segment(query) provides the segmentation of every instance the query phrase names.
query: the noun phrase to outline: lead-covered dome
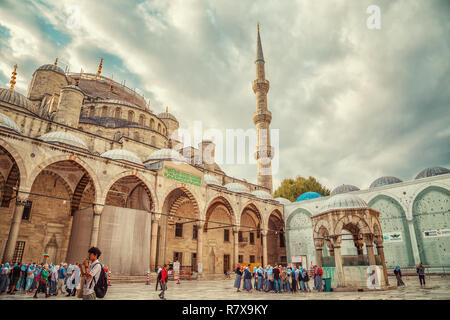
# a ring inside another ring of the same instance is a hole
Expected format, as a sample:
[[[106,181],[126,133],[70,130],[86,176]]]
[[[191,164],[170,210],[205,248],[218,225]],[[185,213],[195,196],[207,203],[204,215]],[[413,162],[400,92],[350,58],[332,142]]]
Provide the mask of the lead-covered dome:
[[[15,131],[15,132],[20,133],[21,133],[21,131],[17,124],[7,116],[1,113],[0,114],[0,127]]]
[[[43,135],[39,138],[41,140],[52,143],[60,143],[72,146],[79,148],[85,149],[87,150],[88,148],[84,141],[80,138],[68,132],[58,131],[54,131],[56,132],[50,132]]]
[[[137,155],[132,152],[129,151],[124,149],[114,149],[107,151],[100,155],[103,157],[115,160],[122,160],[131,162],[139,164],[143,164],[142,162]]]
[[[207,174],[204,175],[204,180],[207,185],[215,185],[222,186],[218,179],[215,177],[211,175]]]
[[[49,71],[53,71],[63,75],[65,75],[65,73],[63,69],[59,67],[54,65],[55,64],[47,64],[40,66],[36,71],[40,70]]]
[[[168,112],[164,112],[159,114],[158,113],[158,118],[163,119],[168,119],[173,120],[177,122],[179,121],[175,118],[175,116]]]
[[[162,149],[155,151],[143,162],[161,160],[176,161],[183,162],[187,162],[189,161],[180,154],[180,153],[175,150],[171,149]]]
[[[450,173],[450,170],[444,167],[437,166],[433,167],[427,168],[421,171],[415,178],[415,179],[419,179],[427,177],[436,176],[438,175]]]
[[[0,88],[0,101],[6,102],[6,103],[29,109],[28,108],[30,107],[30,102],[25,96],[14,90],[12,90],[4,88]]]
[[[261,199],[267,200],[269,199],[273,199],[272,195],[269,193],[263,190],[254,190],[256,191],[252,191],[251,194]]]
[[[337,187],[332,191],[330,195],[333,196],[339,194],[355,191],[361,190],[357,187],[352,185],[348,185],[344,184]]]
[[[393,184],[403,182],[403,181],[396,177],[390,176],[384,176],[382,177],[381,177],[372,182],[369,188],[381,187],[381,186]]]
[[[226,189],[232,192],[239,193],[250,193],[249,189],[244,185],[239,183],[229,183],[225,185],[225,187]]]
[[[313,199],[323,197],[321,194],[314,192],[306,192],[302,194],[294,201],[297,202],[306,200],[310,200]]]
[[[281,197],[276,197],[278,198],[273,199],[284,205],[288,205],[291,204],[291,201],[285,198]]]
[[[348,209],[361,209],[368,208],[368,204],[366,202],[356,195],[352,194],[344,193],[346,194],[338,194],[333,196],[326,200],[322,207],[320,208],[320,212],[323,212],[331,210]]]

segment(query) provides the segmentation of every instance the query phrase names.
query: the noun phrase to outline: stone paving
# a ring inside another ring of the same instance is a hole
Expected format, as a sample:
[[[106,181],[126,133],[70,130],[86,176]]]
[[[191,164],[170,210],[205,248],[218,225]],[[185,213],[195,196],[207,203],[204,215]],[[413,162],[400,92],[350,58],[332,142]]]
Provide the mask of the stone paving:
[[[421,299],[432,300],[446,300],[450,299],[450,276],[443,277],[439,276],[427,276],[426,280],[427,284],[426,288],[420,288],[419,282],[417,277],[404,277],[403,279],[407,286],[399,289],[373,292],[317,292],[305,293],[301,292],[296,294],[285,293],[281,294],[253,292],[252,294],[244,292],[237,293],[233,287],[234,280],[190,281],[184,281],[180,284],[177,284],[173,281],[169,281],[166,297],[169,300],[241,300],[302,300],[306,299],[317,300],[329,299],[338,300],[417,300]],[[155,283],[153,282],[148,286],[143,283],[122,283],[112,284],[104,300],[159,300],[158,295],[159,291],[155,293]],[[15,295],[4,294],[0,296],[0,300],[13,300],[28,299],[36,301],[45,299],[43,294],[39,294],[40,299],[33,299],[31,294],[25,296],[22,292]],[[79,300],[74,297],[66,297],[61,295],[56,297],[50,297],[47,299],[56,300]],[[396,283],[394,278],[390,278],[390,284],[392,285]]]

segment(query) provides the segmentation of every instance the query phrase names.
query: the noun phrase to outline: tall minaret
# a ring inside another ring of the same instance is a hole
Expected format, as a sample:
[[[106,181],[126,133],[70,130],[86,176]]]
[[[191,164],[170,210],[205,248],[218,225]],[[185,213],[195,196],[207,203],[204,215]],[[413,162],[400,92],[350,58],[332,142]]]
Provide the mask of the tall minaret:
[[[257,48],[255,65],[256,67],[256,78],[253,82],[252,88],[256,96],[256,111],[253,115],[253,121],[256,126],[257,134],[257,148],[255,155],[257,162],[258,185],[268,187],[272,193],[272,177],[271,160],[273,156],[273,151],[270,142],[270,131],[269,127],[271,122],[272,116],[267,106],[267,93],[269,89],[269,81],[265,79],[265,65],[258,24],[257,27]]]

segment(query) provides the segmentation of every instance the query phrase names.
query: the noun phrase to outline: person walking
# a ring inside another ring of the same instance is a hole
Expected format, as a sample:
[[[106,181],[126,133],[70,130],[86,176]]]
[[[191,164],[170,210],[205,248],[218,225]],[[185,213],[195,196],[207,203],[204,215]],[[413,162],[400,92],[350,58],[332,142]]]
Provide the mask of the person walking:
[[[9,281],[10,266],[8,262],[6,262],[3,267],[0,274],[0,295],[4,293],[7,290]]]
[[[323,272],[321,268],[316,265],[314,267],[314,276],[313,274],[314,281],[314,285],[317,291],[320,292],[322,291],[322,276]]]
[[[235,292],[240,292],[241,281],[242,277],[242,272],[240,264],[238,264],[236,269],[235,272],[236,276],[235,278],[234,287],[238,290]]]
[[[38,298],[37,294],[41,292],[45,293],[45,297],[48,298],[49,296],[48,292],[47,291],[47,285],[49,273],[49,268],[48,264],[45,264],[41,271],[38,279],[39,283],[38,289],[36,291],[33,298]]]
[[[302,272],[302,281],[304,286],[304,290],[308,292],[311,292],[311,290],[309,286],[309,276],[307,268],[305,267]]]
[[[49,280],[50,287],[49,294],[52,296],[56,296],[57,294],[57,287],[59,272],[59,265],[55,265],[52,270]]]
[[[28,293],[31,289],[32,284],[34,279],[35,264],[33,263],[32,265],[31,263],[27,269],[27,276],[26,281],[25,294],[29,294]]]
[[[15,263],[11,274],[11,288],[8,294],[15,295],[15,290],[21,276],[21,266],[17,263]]]
[[[58,271],[58,277],[56,294],[57,296],[60,291],[63,295],[65,289],[64,287],[67,276],[67,264],[62,262]]]
[[[100,275],[102,267],[98,259],[101,255],[101,251],[96,247],[91,247],[88,251],[88,260],[84,260],[82,265],[79,265],[80,270],[82,275],[85,276],[86,281],[82,290],[83,290],[82,299],[85,300],[96,300],[95,285]]]
[[[275,293],[281,293],[281,286],[280,271],[279,267],[275,266],[273,270],[273,274],[274,290]]]
[[[397,282],[397,286],[405,286],[404,282],[402,280],[402,276],[401,271],[399,266],[396,266],[394,270],[394,275],[396,276]]]
[[[68,278],[66,283],[67,291],[68,292],[66,296],[68,297],[71,296],[75,296],[76,289],[76,280],[75,275],[76,277],[76,271],[74,267],[70,266],[69,266],[68,270],[72,270],[67,272],[71,275]]]
[[[305,267],[304,268],[301,261],[300,264],[298,278],[299,286],[301,291],[304,291],[305,289],[303,278],[303,269],[304,271]]]
[[[161,285],[160,283],[161,279],[161,273],[162,267],[161,269],[160,265],[157,265],[157,275],[156,284],[155,291],[159,290],[158,289],[158,285],[162,286]]]
[[[291,291],[292,293],[296,293],[297,291],[297,271],[295,267],[293,267],[291,273],[291,281],[292,279]]]
[[[425,269],[421,261],[419,265],[416,269],[417,273],[418,274],[421,287],[425,287]]]
[[[252,293],[252,284],[251,282],[252,278],[252,274],[250,271],[250,264],[244,269],[243,276],[244,280],[243,287],[247,292]]]
[[[166,298],[164,296],[164,294],[167,289],[168,271],[167,272],[168,266],[166,263],[161,271],[161,291],[159,295],[160,299],[162,300],[166,300]]]

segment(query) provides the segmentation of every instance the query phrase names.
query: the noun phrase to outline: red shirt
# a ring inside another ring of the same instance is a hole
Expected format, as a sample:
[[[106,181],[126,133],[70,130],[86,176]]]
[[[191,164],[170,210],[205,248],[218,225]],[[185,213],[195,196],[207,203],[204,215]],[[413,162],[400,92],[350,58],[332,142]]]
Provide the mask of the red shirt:
[[[164,284],[165,283],[167,278],[168,274],[167,270],[164,267],[161,271],[161,280]]]

